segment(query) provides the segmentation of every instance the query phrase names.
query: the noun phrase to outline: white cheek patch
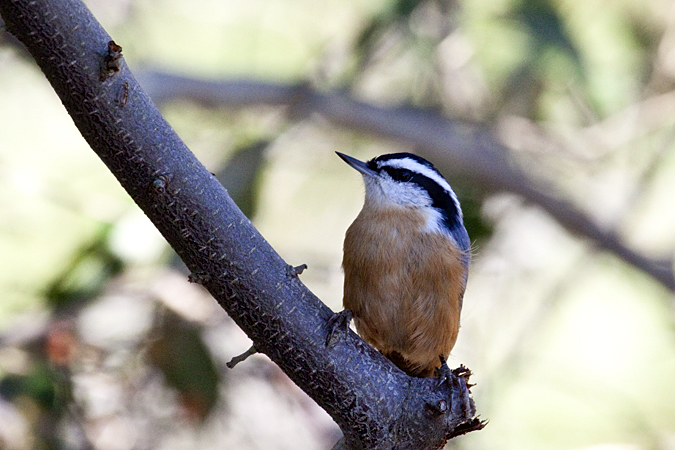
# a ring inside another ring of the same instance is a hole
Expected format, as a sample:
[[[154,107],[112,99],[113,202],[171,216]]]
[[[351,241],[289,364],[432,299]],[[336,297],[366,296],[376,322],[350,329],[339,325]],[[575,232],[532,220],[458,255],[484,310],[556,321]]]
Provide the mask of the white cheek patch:
[[[415,207],[422,208],[431,206],[432,202],[425,190],[413,184],[396,182],[386,175],[376,178],[369,176],[364,176],[364,180],[366,187],[366,195],[373,204],[380,206]]]
[[[432,233],[440,233],[445,232],[445,227],[443,223],[443,218],[441,213],[437,210],[433,208],[426,208],[422,211],[425,216],[426,224],[425,231]]]
[[[431,208],[425,208],[421,211],[425,214],[426,225],[424,231],[431,233],[436,233],[443,234],[453,241],[455,246],[459,246],[458,242],[454,235],[450,232],[448,230],[444,223],[444,220],[442,215],[437,209],[429,207]]]

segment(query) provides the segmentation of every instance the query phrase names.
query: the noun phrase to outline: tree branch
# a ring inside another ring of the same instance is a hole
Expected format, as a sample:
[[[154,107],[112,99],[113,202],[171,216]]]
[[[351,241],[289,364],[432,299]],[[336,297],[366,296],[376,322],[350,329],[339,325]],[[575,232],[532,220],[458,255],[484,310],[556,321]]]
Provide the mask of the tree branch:
[[[464,373],[453,374],[448,382],[437,388],[438,380],[410,378],[347,328],[331,349],[326,347],[331,310],[303,286],[295,273],[268,244],[236,206],[216,179],[199,162],[169,126],[129,70],[117,47],[80,0],[0,0],[0,12],[8,30],[25,45],[50,82],[85,139],[176,251],[192,272],[192,279],[204,285],[220,304],[252,340],[257,350],[268,355],[297,384],[331,415],[341,428],[349,449],[437,449],[450,437],[482,427],[482,423],[477,420]]]
[[[156,101],[161,102],[177,97],[185,97],[207,104],[223,104],[231,106],[242,106],[263,104],[290,105],[301,113],[316,112],[336,123],[352,129],[376,134],[415,145],[423,155],[434,161],[442,171],[470,178],[472,183],[486,190],[513,192],[540,206],[571,233],[588,239],[600,248],[611,252],[628,263],[650,275],[670,290],[675,290],[675,276],[673,272],[673,260],[650,258],[626,246],[615,230],[605,229],[573,204],[550,194],[554,190],[533,179],[517,167],[509,157],[511,152],[502,145],[487,131],[479,127],[450,120],[438,114],[414,108],[402,107],[379,107],[354,100],[341,93],[320,93],[303,84],[289,85],[242,80],[214,81],[201,80],[152,71],[141,73],[140,80]]]

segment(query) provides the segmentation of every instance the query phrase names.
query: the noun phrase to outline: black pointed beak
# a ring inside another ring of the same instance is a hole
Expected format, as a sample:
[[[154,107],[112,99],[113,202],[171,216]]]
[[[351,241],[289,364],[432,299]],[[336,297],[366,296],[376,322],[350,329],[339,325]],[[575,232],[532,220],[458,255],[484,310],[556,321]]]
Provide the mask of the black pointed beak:
[[[366,163],[345,154],[339,152],[335,152],[339,157],[349,165],[356,170],[365,175],[373,176],[377,176],[378,174],[377,172],[369,168]]]

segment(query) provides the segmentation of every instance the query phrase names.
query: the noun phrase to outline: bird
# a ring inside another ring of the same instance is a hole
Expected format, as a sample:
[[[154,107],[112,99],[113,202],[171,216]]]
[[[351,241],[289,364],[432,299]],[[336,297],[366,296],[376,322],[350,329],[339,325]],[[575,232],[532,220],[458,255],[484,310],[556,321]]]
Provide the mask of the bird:
[[[445,362],[456,342],[459,330],[461,311],[471,258],[470,239],[464,224],[460,203],[450,185],[433,164],[421,157],[410,153],[383,154],[365,162],[336,151],[339,157],[362,175],[365,186],[365,197],[363,208],[346,232],[343,249],[344,292],[343,307],[351,313],[357,333],[407,374],[416,377],[440,376],[439,370],[447,366]]]

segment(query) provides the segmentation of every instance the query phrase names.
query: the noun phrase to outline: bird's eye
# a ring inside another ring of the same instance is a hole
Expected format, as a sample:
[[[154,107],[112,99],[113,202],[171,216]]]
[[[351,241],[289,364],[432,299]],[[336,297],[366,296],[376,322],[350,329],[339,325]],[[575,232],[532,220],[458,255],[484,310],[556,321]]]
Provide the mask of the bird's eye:
[[[411,180],[412,178],[412,172],[404,169],[399,171],[397,179],[400,181],[406,182]]]

